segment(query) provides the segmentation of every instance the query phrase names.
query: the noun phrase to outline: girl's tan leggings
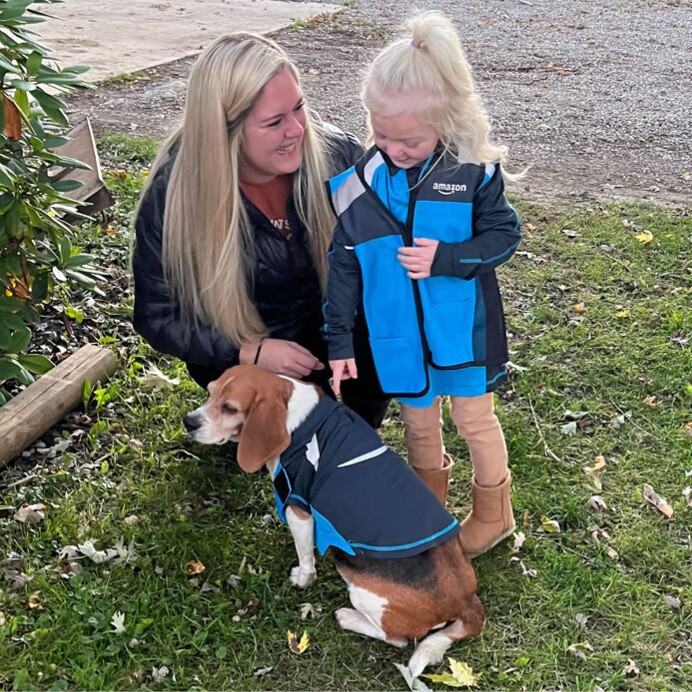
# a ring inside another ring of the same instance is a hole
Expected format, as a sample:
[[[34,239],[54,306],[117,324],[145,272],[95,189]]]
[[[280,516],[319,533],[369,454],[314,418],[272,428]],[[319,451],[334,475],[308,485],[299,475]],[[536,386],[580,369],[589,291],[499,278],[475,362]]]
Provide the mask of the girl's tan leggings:
[[[478,485],[489,487],[496,486],[505,480],[508,468],[508,457],[503,432],[494,411],[492,392],[475,397],[451,397],[451,417],[459,434],[468,444],[474,475]],[[409,464],[414,467],[432,470],[443,467],[445,450],[442,437],[442,420],[441,399],[439,396],[429,408],[416,408],[401,404],[401,417],[404,427]]]

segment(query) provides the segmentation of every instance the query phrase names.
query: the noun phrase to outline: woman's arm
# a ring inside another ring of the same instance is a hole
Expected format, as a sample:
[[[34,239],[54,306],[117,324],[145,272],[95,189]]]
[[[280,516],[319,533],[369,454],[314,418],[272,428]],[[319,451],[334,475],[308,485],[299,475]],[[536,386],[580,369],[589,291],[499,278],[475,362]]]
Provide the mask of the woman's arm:
[[[162,257],[162,239],[167,177],[162,170],[152,185],[147,189],[135,223],[136,243],[133,252],[132,264],[134,281],[134,305],[133,324],[136,331],[156,350],[172,355],[185,361],[222,370],[239,362],[239,351],[226,338],[213,328],[205,325],[197,325],[182,319],[180,306],[165,281]]]
[[[358,304],[362,295],[362,280],[359,263],[353,249],[349,245],[340,222],[336,228],[328,257],[329,269],[326,300],[323,307],[324,319],[324,334],[328,342],[329,360],[345,360],[354,358],[353,333]]]

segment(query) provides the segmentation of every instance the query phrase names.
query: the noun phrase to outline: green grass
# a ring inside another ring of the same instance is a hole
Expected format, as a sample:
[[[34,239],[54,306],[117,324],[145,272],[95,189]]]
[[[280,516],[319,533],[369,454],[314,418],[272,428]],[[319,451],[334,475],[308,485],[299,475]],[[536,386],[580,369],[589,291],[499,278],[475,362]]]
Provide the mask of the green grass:
[[[692,687],[692,512],[682,494],[692,467],[692,439],[683,426],[692,420],[691,297],[692,222],[688,211],[620,204],[570,214],[519,204],[527,230],[521,251],[502,272],[514,375],[497,401],[514,473],[513,502],[525,543],[512,562],[511,540],[474,562],[488,619],[482,636],[456,644],[449,653],[482,674],[480,689],[682,689]],[[122,289],[84,309],[88,318],[104,312],[110,317],[99,327],[105,342],[118,350],[124,365],[110,387],[94,391],[86,410],[85,434],[75,436],[68,451],[35,469],[36,477],[0,491],[0,560],[19,556],[30,583],[16,590],[0,575],[0,687],[23,689],[335,689],[392,690],[406,687],[392,663],[405,661],[410,653],[339,630],[332,613],[347,602],[345,589],[327,559],[318,560],[319,582],[303,593],[290,586],[286,577],[295,560],[289,531],[276,520],[268,478],[241,474],[230,449],[197,447],[182,436],[181,416],[202,402],[205,394],[187,379],[183,367],[139,342],[124,320],[132,297]],[[132,154],[141,144],[110,139],[107,146],[116,153],[107,178],[121,198],[108,234],[93,226],[80,231],[80,245],[99,255],[114,279],[123,278],[127,225],[145,174]],[[99,550],[113,546],[121,535],[136,546],[136,560],[118,565],[81,560],[82,574],[63,579],[58,554],[63,547],[92,539]],[[457,459],[451,493],[451,509],[461,517],[468,508],[469,456],[446,421],[446,444]],[[170,391],[146,388],[137,380],[151,363],[182,381]],[[12,517],[23,502],[46,504],[44,522],[25,526]],[[641,498],[646,482],[669,501],[675,513],[670,521]],[[592,488],[583,470],[601,454],[607,462],[601,491]],[[301,657],[290,652],[285,641],[288,630],[310,633],[311,645]],[[402,451],[402,431],[394,410],[384,429],[385,439]],[[580,413],[574,436],[563,433],[567,410]],[[541,529],[541,517],[558,520],[562,532],[550,535]],[[596,513],[587,503],[594,493],[602,496],[610,510]],[[125,614],[125,632],[117,635],[110,623],[116,611]],[[588,643],[584,660],[568,652],[570,645]],[[191,560],[206,565],[201,575],[186,575]],[[313,604],[316,617],[300,619],[303,603]],[[637,676],[623,674],[630,658],[640,668]],[[7,469],[4,484],[20,479],[20,471]],[[594,544],[590,535],[600,528],[609,536]],[[157,682],[153,673],[164,665],[170,672]],[[29,596],[37,592],[40,608],[29,608]],[[681,608],[668,606],[665,596],[679,598]],[[647,244],[636,238],[646,230],[654,236]]]

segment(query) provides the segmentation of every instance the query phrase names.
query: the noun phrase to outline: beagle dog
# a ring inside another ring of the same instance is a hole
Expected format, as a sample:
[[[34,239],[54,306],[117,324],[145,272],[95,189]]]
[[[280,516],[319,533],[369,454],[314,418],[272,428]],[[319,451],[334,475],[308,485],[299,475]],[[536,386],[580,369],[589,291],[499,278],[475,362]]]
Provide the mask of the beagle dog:
[[[326,396],[314,385],[275,374],[253,365],[236,365],[208,385],[209,400],[183,419],[189,437],[202,444],[222,444],[230,440],[238,442],[237,460],[242,470],[252,473],[266,466],[273,481],[279,515],[292,532],[299,563],[290,572],[290,582],[304,589],[316,580],[314,547],[323,554],[330,547],[338,571],[347,584],[352,608],[340,608],[335,612],[340,627],[402,647],[422,638],[407,665],[415,678],[430,664],[440,662],[451,643],[480,632],[484,622],[484,609],[476,593],[476,576],[458,540],[459,526],[401,457],[392,452],[360,417]]]

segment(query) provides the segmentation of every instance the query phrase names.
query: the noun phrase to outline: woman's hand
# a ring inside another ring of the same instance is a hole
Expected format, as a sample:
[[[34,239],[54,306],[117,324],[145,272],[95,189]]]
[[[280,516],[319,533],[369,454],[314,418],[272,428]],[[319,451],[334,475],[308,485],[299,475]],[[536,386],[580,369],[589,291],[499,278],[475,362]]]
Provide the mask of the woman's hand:
[[[325,366],[307,349],[293,341],[267,338],[259,344],[244,345],[240,351],[240,362],[246,364],[254,364],[258,347],[260,347],[259,357],[255,363],[273,372],[299,379],[308,375],[314,370],[322,370]]]
[[[399,248],[397,259],[407,271],[408,277],[412,279],[423,279],[429,277],[434,258],[440,241],[424,238],[416,238],[414,241],[416,247],[409,247],[407,246]]]
[[[351,358],[352,359],[338,360],[330,360],[329,363],[332,370],[333,378],[332,386],[336,395],[340,395],[340,383],[344,380],[357,378],[357,369],[355,359]]]

